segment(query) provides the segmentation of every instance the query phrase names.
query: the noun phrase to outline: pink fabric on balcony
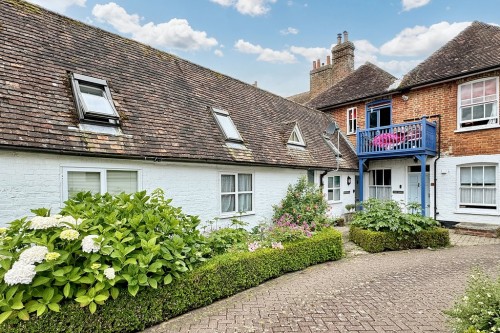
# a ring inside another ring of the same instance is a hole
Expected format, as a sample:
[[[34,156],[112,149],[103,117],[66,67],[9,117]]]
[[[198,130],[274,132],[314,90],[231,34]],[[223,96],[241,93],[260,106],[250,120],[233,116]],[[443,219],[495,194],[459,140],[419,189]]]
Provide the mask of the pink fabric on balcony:
[[[405,141],[405,134],[403,133],[383,133],[374,137],[372,141],[372,145],[383,149],[391,149],[396,145],[401,143]]]

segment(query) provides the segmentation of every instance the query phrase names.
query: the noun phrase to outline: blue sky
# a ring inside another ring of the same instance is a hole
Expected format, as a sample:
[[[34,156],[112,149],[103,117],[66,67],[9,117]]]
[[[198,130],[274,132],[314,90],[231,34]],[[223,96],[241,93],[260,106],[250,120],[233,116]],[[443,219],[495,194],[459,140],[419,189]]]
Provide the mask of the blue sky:
[[[248,83],[258,82],[258,87],[283,96],[289,96],[309,89],[309,74],[314,58],[325,62],[338,33],[348,30],[351,41],[355,44],[356,67],[369,60],[399,78],[475,20],[499,25],[500,0],[284,0],[113,0],[29,0],[70,17],[118,34],[134,39]]]

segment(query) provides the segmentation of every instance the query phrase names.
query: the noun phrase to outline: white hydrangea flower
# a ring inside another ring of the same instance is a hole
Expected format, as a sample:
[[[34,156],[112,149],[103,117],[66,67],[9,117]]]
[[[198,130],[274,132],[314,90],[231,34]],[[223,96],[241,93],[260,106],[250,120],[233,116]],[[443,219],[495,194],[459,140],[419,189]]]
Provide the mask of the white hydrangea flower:
[[[40,263],[44,260],[46,255],[49,252],[46,246],[34,246],[29,248],[28,248],[21,253],[18,261],[27,264],[31,264]]]
[[[60,225],[59,219],[55,218],[54,216],[50,217],[34,216],[30,221],[30,229],[36,230],[45,229],[56,227],[59,227]]]
[[[70,216],[62,216],[58,218],[60,224],[67,223],[68,223],[72,225],[77,225],[77,221],[74,217]]]
[[[104,271],[104,275],[105,275],[107,279],[111,280],[115,278],[115,272],[114,268],[110,267],[111,268],[106,268]]]
[[[82,248],[83,252],[90,253],[94,252],[98,252],[100,249],[100,245],[95,243],[94,239],[99,237],[96,235],[89,235],[85,237],[84,237],[82,241]]]
[[[4,277],[4,281],[7,285],[26,284],[30,284],[35,276],[36,275],[35,268],[34,264],[27,264],[23,262],[19,261],[13,264],[12,268],[5,273]]]
[[[78,231],[71,229],[66,229],[68,230],[64,230],[60,233],[59,237],[64,240],[77,240],[80,235]]]

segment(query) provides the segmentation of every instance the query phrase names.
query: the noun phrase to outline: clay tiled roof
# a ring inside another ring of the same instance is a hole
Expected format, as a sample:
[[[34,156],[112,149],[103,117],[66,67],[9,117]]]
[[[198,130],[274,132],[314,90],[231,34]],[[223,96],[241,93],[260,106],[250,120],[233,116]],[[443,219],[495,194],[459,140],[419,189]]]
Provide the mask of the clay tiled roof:
[[[308,91],[297,94],[288,97],[286,98],[297,103],[305,105],[306,103],[310,101],[310,92]]]
[[[368,62],[361,66],[345,78],[310,101],[307,105],[319,109],[329,107],[354,101],[372,96],[381,94],[387,91],[392,84],[396,81],[395,77],[378,67]]]
[[[221,163],[282,166],[304,168],[336,168],[335,155],[320,136],[330,122],[324,114],[237,80],[136,42],[81,23],[18,0],[2,1],[0,6],[0,147],[8,149],[23,149],[81,155]],[[69,78],[70,72],[107,80],[117,110],[120,115],[122,135],[111,135],[80,131]],[[228,111],[243,139],[247,150],[227,148],[222,134],[207,107],[215,107]],[[283,123],[297,121],[307,144],[305,152],[288,148],[282,137]],[[357,165],[355,154],[344,139],[340,149],[345,160],[340,167],[355,169]]]
[[[435,82],[449,78],[465,75],[484,70],[500,66],[500,27],[487,24],[476,21],[420,64],[406,75],[401,83],[400,88],[406,88]]]

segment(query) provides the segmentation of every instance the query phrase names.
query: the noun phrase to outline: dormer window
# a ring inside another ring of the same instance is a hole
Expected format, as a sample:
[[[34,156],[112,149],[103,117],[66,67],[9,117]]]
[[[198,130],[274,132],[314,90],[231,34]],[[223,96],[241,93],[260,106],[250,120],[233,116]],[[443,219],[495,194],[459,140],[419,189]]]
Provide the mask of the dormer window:
[[[114,107],[110,91],[107,82],[103,80],[77,74],[72,74],[71,79],[75,101],[79,116],[80,121],[90,122],[102,124],[117,125],[119,124],[119,115]]]
[[[237,129],[228,112],[220,109],[212,108],[212,111],[218,125],[225,137],[226,142],[227,141],[240,143],[244,142],[240,135]]]
[[[291,134],[287,143],[291,145],[302,146],[302,147],[306,145],[305,144],[303,137],[299,128],[298,124],[295,124]]]

